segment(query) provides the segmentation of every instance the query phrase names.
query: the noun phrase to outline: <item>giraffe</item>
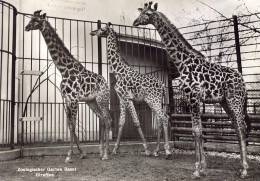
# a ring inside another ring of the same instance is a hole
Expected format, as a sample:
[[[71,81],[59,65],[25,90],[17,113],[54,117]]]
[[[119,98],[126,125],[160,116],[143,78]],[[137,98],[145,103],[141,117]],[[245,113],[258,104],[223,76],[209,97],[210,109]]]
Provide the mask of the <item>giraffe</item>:
[[[37,10],[39,11],[35,11],[31,19],[28,24],[25,28],[26,31],[35,30],[40,30],[44,38],[53,61],[55,65],[61,74],[62,78],[60,86],[62,96],[65,101],[66,107],[66,111],[67,121],[70,131],[70,149],[65,160],[66,164],[72,162],[73,144],[74,140],[80,153],[82,159],[84,155],[79,145],[79,141],[77,136],[75,132],[75,124],[79,105],[79,101],[83,101],[87,103],[90,108],[94,111],[100,119],[101,124],[100,153],[101,159],[104,160],[108,159],[109,135],[109,131],[112,120],[109,111],[109,104],[110,94],[109,87],[105,80],[102,76],[90,71],[85,69],[83,65],[77,60],[73,57],[49,22],[47,21],[46,17],[46,13],[40,14],[41,10]],[[105,138],[105,149],[104,146],[104,136]]]
[[[138,8],[140,15],[134,20],[133,25],[135,26],[152,24],[155,27],[159,34],[169,56],[169,64],[177,67],[180,77],[181,82],[180,86],[184,93],[189,103],[192,115],[192,127],[195,143],[195,156],[196,154],[195,170],[192,177],[199,177],[205,174],[206,162],[203,145],[202,132],[200,105],[201,102],[210,103],[220,103],[223,108],[232,120],[234,126],[239,140],[241,161],[243,168],[240,175],[243,178],[247,176],[248,163],[247,163],[246,132],[246,124],[245,120],[246,112],[245,106],[246,100],[246,90],[244,81],[242,75],[237,71],[231,68],[219,65],[219,64],[208,62],[203,54],[193,48],[172,23],[168,19],[163,13],[157,11],[158,5],[156,2],[152,8],[152,2],[144,3],[144,8]]]
[[[110,67],[115,76],[116,81],[115,90],[119,99],[120,103],[120,114],[119,129],[117,139],[115,146],[113,150],[113,154],[117,154],[118,149],[120,144],[120,140],[125,122],[125,114],[126,110],[129,110],[135,126],[143,142],[144,149],[147,156],[151,155],[151,153],[147,147],[147,143],[143,134],[137,114],[134,106],[133,101],[142,101],[146,102],[153,112],[157,120],[158,127],[157,136],[157,144],[156,148],[153,153],[154,156],[158,156],[159,152],[159,147],[161,131],[161,127],[163,127],[164,133],[165,143],[164,147],[166,155],[168,158],[171,154],[168,138],[168,116],[165,111],[162,107],[162,102],[165,91],[165,86],[163,82],[152,76],[148,75],[141,74],[132,68],[125,60],[120,54],[120,51],[116,32],[113,29],[109,21],[105,27],[97,30],[95,30],[90,33],[92,36],[107,37],[107,56]]]

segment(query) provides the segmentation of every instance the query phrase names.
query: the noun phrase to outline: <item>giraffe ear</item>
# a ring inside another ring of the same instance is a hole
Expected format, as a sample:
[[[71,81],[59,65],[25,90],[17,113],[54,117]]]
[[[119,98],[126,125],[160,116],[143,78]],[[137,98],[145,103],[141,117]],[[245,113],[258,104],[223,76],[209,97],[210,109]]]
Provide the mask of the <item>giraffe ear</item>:
[[[113,24],[110,22],[108,22],[107,25],[109,27]]]
[[[41,10],[38,10],[34,12],[34,15],[40,15]]]
[[[155,3],[154,6],[154,10],[156,11],[158,7],[158,3]]]
[[[41,18],[44,19],[46,18],[46,13],[45,13],[41,15]]]
[[[141,12],[143,11],[143,8],[138,8],[138,11]]]

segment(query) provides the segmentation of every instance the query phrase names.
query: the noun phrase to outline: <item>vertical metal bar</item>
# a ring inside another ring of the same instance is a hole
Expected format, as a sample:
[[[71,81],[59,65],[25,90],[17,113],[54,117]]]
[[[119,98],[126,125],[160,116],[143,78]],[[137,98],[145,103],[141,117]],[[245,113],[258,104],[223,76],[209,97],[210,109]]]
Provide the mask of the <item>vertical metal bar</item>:
[[[97,38],[98,48],[98,74],[102,75],[102,42],[101,37],[99,37]],[[100,29],[101,29],[101,20],[98,20],[97,24],[97,28]]]
[[[6,109],[6,119],[5,126],[3,132],[5,133],[4,137],[5,135],[5,143],[9,143],[7,142],[8,134],[8,124],[10,120],[8,118],[8,114],[9,116],[10,112],[8,108],[9,102],[7,101],[6,104],[7,108]],[[9,51],[10,45],[10,9],[11,9],[9,5],[8,8],[8,17],[7,21],[8,19],[7,32],[7,51]],[[10,60],[9,62],[10,55],[8,52],[7,57],[7,64],[6,73],[6,77],[9,78],[9,68]],[[9,91],[10,93],[9,87],[9,83],[7,80],[6,85],[6,100],[8,100],[9,100]]]
[[[56,110],[57,106],[56,108],[57,100],[57,90],[55,86],[54,87],[54,122],[53,120],[54,124],[54,139],[56,142],[56,134],[57,136],[56,132],[57,128],[57,124],[55,123],[57,123],[56,114]],[[56,86],[57,84],[57,69],[55,66],[54,75],[54,80]],[[54,21],[55,31],[57,27],[57,20],[55,17]]]
[[[60,104],[62,103],[58,103],[58,127],[59,125],[58,134],[58,140],[61,140],[60,133],[61,128],[60,119],[60,112],[61,114],[60,109]],[[56,109],[55,111],[57,111]]]
[[[63,119],[62,126],[62,139],[65,143],[65,138],[66,140],[65,136],[65,132],[68,132],[66,131],[68,130],[64,129],[64,125],[67,125],[65,124],[64,123],[65,119],[64,121],[64,104],[63,103],[65,102],[62,102],[61,106],[62,110],[61,112],[59,108],[59,110],[62,114],[62,121]],[[64,43],[64,19],[62,19],[62,40]]]
[[[79,23],[77,19],[76,24],[77,29],[76,32],[76,39],[77,43],[76,41],[77,45],[77,49],[76,47],[77,51],[77,59],[80,63],[79,56]],[[78,127],[77,131],[78,133],[78,140],[80,136],[79,128],[80,126],[79,121],[80,121],[79,116],[80,105],[81,105],[80,103],[78,106],[78,119],[77,123]]]
[[[31,55],[30,60],[30,70],[32,70],[33,64],[33,60],[34,62],[33,57],[33,31],[31,31],[31,50],[30,54],[31,52],[30,57]],[[30,144],[32,140],[31,134],[32,130],[32,123],[30,120],[29,125],[29,134],[30,132],[29,136]],[[30,104],[30,116],[32,116],[32,96],[30,96],[30,101],[27,103]],[[32,91],[32,75],[30,75],[30,91]]]
[[[86,52],[86,23],[85,20],[83,25],[84,31],[84,64],[86,69],[86,63],[87,61],[86,58],[87,60],[86,55],[87,57]],[[85,116],[83,120],[83,116],[82,117],[82,124],[83,122],[84,119],[85,120],[85,125],[83,130],[82,131],[82,140],[86,141],[87,140],[83,139],[84,137],[83,133],[86,133],[84,131],[86,128],[85,129],[86,125],[86,109],[87,105],[85,102],[84,106],[85,104],[85,110],[84,108]]]
[[[5,110],[6,106],[6,102],[7,101],[3,100],[3,114],[2,112],[3,117],[1,118],[3,121],[3,125],[2,126],[3,130],[2,135],[2,140],[3,144],[4,142],[5,134],[4,136],[5,131],[4,133],[5,127],[5,120],[4,122],[5,118],[5,112],[6,114]]]
[[[21,97],[22,107],[21,105],[22,109],[22,114],[23,114],[24,105],[23,101],[24,102],[23,98],[24,92],[24,75],[22,75],[22,80],[21,84],[22,86],[21,91],[22,99]],[[25,53],[24,44],[24,38],[25,40],[24,34],[25,36],[24,31],[21,32],[23,32],[22,35],[23,33],[22,38],[22,59],[23,57],[22,62],[22,70],[24,70],[24,51]],[[24,122],[21,122],[21,146],[25,145],[24,144]],[[25,25],[25,17],[23,14],[23,22],[22,27],[26,26]],[[25,116],[25,115],[21,115],[24,116]]]
[[[47,78],[46,86],[47,84],[46,89],[46,98],[47,96],[46,105],[46,139],[48,142],[49,132],[48,134],[49,127],[48,129],[49,121],[49,115],[48,117],[49,113],[48,105],[49,103],[49,81]],[[45,66],[48,67],[49,63],[49,51],[47,46],[47,50],[46,54],[47,53],[46,57],[47,61],[46,63],[47,65]],[[49,77],[49,69],[47,68],[47,77]],[[49,19],[47,16],[47,21],[49,21]]]
[[[53,124],[52,126],[53,122],[52,124],[53,120],[52,122],[53,118],[53,102],[51,102],[50,105],[50,140],[53,140]],[[54,129],[54,133],[55,135],[55,131]],[[55,127],[54,128],[55,130]]]
[[[44,122],[46,121],[42,121],[42,141],[44,144]],[[45,114],[45,110],[44,106],[45,108],[45,104],[43,101],[42,107],[42,111],[43,117]],[[45,116],[48,117],[48,115]],[[45,119],[44,118],[44,120],[45,120]]]
[[[237,16],[235,15],[233,15],[234,32],[235,38],[235,42],[236,50],[237,62],[238,70],[242,75],[242,69],[241,56],[240,47],[239,36],[238,21]]]
[[[38,93],[38,104],[39,102],[38,109],[38,115],[41,116],[40,113],[41,113],[40,109],[41,111],[41,87],[40,85],[41,79],[39,76],[39,81],[38,86],[39,86],[38,90],[39,88]],[[41,69],[41,32],[39,31],[38,30],[39,34],[39,50],[38,65],[38,71],[42,70]],[[41,123],[39,123],[38,126],[38,142],[40,139],[40,134],[41,126],[40,128]]]
[[[97,38],[98,50],[98,74],[101,75],[102,75],[102,41],[101,37],[99,37]],[[97,23],[97,29],[101,29],[101,20],[98,20]],[[100,139],[100,135],[101,137],[100,132],[101,128],[101,124],[100,123],[102,122],[99,122],[99,141]],[[96,120],[96,132],[97,130],[97,118]]]
[[[84,141],[83,136],[83,132],[84,128],[83,125],[84,127],[83,117],[83,113],[84,109],[83,105],[86,105],[86,103],[85,103],[81,105],[81,119],[77,119],[80,120],[81,120],[81,124],[80,123],[78,127],[80,127],[80,124],[81,126],[81,140]],[[80,131],[79,129],[78,135],[80,138]]]
[[[3,4],[1,9],[2,13],[2,17],[1,20],[2,24],[1,25],[1,48],[0,50],[4,49],[3,48],[3,34],[4,30],[3,29],[4,25],[3,20],[4,22],[4,10],[3,6],[4,8]],[[2,102],[3,104],[2,95],[2,81],[0,81],[0,119],[3,112],[3,111],[2,108],[3,110]],[[0,51],[0,77],[2,77],[3,63],[3,53],[4,52]],[[4,129],[1,127],[1,123],[0,125],[0,129]]]
[[[40,123],[38,122],[33,122],[34,129],[33,132],[33,143],[35,143],[36,139],[36,124]],[[34,107],[33,105],[34,109],[34,116],[36,116],[36,102],[33,103]]]
[[[14,128],[15,110],[15,82],[16,64],[16,25],[17,11],[14,7],[13,12],[13,28],[12,51],[12,72],[11,91],[11,125],[11,141],[10,139],[11,149],[15,148],[14,147]]]
[[[128,54],[127,49],[129,48],[127,48],[128,46],[127,47],[128,43],[125,43],[125,55],[127,58]],[[124,35],[127,36],[127,29],[125,25],[124,27],[125,31]]]

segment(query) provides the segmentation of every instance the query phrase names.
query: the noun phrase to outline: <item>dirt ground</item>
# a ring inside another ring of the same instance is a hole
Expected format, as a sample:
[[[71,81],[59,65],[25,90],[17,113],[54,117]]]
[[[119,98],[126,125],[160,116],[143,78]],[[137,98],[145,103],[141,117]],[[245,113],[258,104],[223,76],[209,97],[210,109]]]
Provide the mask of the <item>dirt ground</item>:
[[[190,181],[194,165],[194,154],[179,154],[175,153],[171,159],[165,159],[164,155],[160,155],[160,157],[145,157],[144,155],[136,153],[121,153],[115,156],[110,156],[110,160],[104,161],[100,160],[97,154],[91,154],[85,159],[80,160],[77,156],[73,156],[74,162],[69,164],[64,163],[65,156],[62,156],[28,157],[10,161],[0,162],[0,181],[9,181],[24,180],[28,181],[49,180],[74,181],[85,180],[89,181],[96,180],[109,180],[114,181],[118,180],[127,181],[151,180],[160,181],[181,180]],[[238,159],[207,156],[208,167],[206,176],[195,180],[208,181],[239,181],[238,172],[240,168],[240,163]],[[260,162],[249,160],[249,177],[243,180],[246,181],[260,181]],[[37,169],[42,169],[42,171],[37,171]]]

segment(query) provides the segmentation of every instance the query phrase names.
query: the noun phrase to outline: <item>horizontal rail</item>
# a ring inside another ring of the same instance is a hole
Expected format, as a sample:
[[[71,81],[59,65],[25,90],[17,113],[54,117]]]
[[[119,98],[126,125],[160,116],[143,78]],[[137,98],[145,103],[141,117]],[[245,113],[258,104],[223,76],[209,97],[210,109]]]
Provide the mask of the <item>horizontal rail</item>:
[[[203,113],[205,114],[201,114],[201,118],[210,119],[229,119],[228,115],[226,114],[219,114],[207,113]],[[192,114],[172,114],[171,117],[172,118],[176,119],[191,118]],[[248,115],[249,117],[249,119],[254,120],[260,120],[260,115],[250,115],[252,114]]]
[[[27,70],[22,70],[20,73],[20,75],[34,75],[39,76],[43,74],[43,71]]]
[[[18,119],[21,121],[29,121],[27,122],[34,121],[42,121],[43,119],[43,117],[22,117]]]

